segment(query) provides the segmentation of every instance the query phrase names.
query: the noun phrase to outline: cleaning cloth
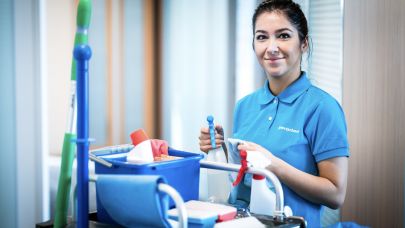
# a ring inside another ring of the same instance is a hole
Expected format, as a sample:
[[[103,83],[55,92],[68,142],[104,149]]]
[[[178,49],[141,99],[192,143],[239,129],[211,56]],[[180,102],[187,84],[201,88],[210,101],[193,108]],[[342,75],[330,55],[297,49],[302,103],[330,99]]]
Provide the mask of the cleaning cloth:
[[[97,193],[102,205],[109,215],[119,224],[126,227],[170,227],[168,220],[167,209],[168,211],[168,197],[165,193],[160,193],[158,189],[158,184],[162,183],[166,183],[166,181],[163,177],[154,175],[99,175],[96,183],[97,185]]]

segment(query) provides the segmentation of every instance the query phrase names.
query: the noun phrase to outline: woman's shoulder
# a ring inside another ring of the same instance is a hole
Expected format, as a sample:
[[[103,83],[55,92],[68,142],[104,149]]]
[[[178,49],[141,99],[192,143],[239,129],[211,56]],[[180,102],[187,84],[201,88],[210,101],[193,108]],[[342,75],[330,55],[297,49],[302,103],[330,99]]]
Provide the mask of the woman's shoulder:
[[[314,85],[313,85],[308,89],[307,94],[307,95],[310,99],[310,100],[316,104],[321,104],[336,105],[340,106],[339,102],[329,93],[322,89]]]
[[[305,104],[310,114],[309,116],[319,118],[320,116],[327,117],[327,116],[331,117],[331,116],[335,117],[339,116],[344,118],[344,113],[343,109],[341,105],[332,95],[320,88],[312,85],[308,90],[306,95]]]

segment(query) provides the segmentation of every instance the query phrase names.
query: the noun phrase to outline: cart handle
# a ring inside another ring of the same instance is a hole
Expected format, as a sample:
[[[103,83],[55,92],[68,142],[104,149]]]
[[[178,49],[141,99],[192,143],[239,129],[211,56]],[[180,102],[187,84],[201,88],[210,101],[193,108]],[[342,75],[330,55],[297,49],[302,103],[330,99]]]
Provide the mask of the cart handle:
[[[117,152],[117,151],[122,152],[129,152],[134,146],[131,144],[121,144],[123,145],[105,147],[98,149],[90,150],[89,155],[90,160],[91,160],[107,167],[110,168],[114,165],[113,164],[98,156],[101,155],[113,154]]]
[[[279,180],[275,175],[275,174],[263,168],[248,167],[246,173],[256,174],[264,176],[272,183],[275,189],[276,198],[276,202],[275,217],[277,221],[283,221],[286,217],[284,213],[284,199],[283,192],[281,184]],[[203,168],[213,169],[226,171],[239,172],[241,165],[224,163],[210,161],[202,160],[200,162],[200,167]]]

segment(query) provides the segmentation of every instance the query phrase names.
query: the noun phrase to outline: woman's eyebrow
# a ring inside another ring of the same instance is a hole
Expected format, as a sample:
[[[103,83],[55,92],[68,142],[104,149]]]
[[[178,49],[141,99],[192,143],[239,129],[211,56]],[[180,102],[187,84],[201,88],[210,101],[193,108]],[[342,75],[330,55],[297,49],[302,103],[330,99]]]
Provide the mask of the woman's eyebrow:
[[[264,30],[258,30],[254,33],[261,33],[268,34],[268,32]]]
[[[277,29],[276,32],[277,33],[279,33],[287,30],[288,31],[292,32],[294,31],[289,28],[279,28],[281,29]]]
[[[285,31],[293,32],[294,31],[289,28],[279,28],[281,29],[277,29],[275,32],[275,33],[279,33]],[[256,33],[261,33],[268,34],[268,32],[264,30],[256,30],[255,34]]]

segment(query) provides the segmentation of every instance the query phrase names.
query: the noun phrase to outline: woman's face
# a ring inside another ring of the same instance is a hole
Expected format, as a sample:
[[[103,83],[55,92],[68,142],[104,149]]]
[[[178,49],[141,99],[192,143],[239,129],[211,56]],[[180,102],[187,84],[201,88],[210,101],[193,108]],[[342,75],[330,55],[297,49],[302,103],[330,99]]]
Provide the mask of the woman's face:
[[[287,79],[293,77],[298,77],[300,74],[300,65],[302,53],[306,51],[307,47],[307,42],[300,43],[298,31],[288,20],[282,13],[276,12],[264,12],[257,17],[255,30],[254,43],[254,47],[257,58],[269,77],[276,78],[283,78]]]

